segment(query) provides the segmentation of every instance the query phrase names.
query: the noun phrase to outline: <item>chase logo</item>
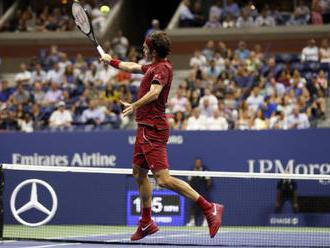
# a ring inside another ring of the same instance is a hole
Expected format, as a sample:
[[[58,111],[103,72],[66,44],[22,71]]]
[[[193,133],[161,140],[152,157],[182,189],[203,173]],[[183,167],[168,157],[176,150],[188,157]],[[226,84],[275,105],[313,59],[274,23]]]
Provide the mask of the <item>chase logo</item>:
[[[20,223],[24,225],[34,227],[43,225],[48,223],[55,215],[57,209],[58,203],[57,197],[55,192],[53,188],[46,182],[38,179],[30,179],[22,182],[15,188],[11,196],[10,203],[11,212],[16,220]]]

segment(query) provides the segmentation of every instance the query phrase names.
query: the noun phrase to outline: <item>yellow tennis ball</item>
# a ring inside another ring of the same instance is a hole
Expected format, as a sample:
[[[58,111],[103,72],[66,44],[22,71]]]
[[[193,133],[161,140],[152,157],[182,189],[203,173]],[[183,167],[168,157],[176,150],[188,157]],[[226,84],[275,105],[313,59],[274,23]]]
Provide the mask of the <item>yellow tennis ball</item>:
[[[101,13],[106,14],[108,14],[110,11],[110,7],[106,5],[104,5],[100,7],[100,9]]]

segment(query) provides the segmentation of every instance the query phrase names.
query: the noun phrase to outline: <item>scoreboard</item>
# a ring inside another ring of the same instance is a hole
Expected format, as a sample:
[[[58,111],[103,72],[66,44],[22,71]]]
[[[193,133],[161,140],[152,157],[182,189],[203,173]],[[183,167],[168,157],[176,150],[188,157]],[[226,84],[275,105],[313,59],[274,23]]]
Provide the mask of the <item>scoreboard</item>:
[[[152,216],[155,222],[160,225],[171,226],[180,226],[185,224],[185,218],[184,209],[185,201],[183,197],[174,192],[166,190],[154,190],[152,200]],[[134,190],[135,191],[127,191],[127,225],[136,225],[140,218],[141,214],[141,200],[139,196],[139,192]]]

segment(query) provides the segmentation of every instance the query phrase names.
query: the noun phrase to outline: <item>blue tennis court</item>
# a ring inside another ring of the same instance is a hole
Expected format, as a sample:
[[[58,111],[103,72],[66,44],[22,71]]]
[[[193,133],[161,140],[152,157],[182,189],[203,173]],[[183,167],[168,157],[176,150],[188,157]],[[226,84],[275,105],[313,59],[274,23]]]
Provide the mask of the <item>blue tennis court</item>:
[[[193,228],[197,230],[188,229],[183,227],[181,231],[180,229],[170,231],[170,227],[152,236],[147,237],[139,242],[130,242],[129,238],[131,234],[129,227],[126,232],[102,235],[66,237],[61,240],[75,240],[81,243],[75,243],[62,241],[58,242],[28,241],[5,241],[2,247],[58,247],[62,246],[73,247],[109,247],[109,243],[113,247],[132,247],[138,245],[144,245],[147,247],[185,246],[186,247],[207,246],[228,247],[330,247],[330,229],[296,228],[277,228],[275,229],[258,227],[254,228],[222,228],[214,239],[210,239],[206,229],[202,228]]]

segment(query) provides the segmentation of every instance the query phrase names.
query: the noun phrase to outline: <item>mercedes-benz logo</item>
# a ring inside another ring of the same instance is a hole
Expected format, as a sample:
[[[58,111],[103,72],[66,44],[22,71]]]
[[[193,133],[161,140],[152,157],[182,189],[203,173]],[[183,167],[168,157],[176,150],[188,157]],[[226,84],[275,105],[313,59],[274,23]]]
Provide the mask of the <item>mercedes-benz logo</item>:
[[[47,182],[37,179],[30,179],[22,182],[15,188],[11,196],[10,203],[10,207],[14,217],[19,222],[24,225],[34,227],[43,225],[49,222],[54,216],[56,212],[58,202],[56,194],[54,190]],[[38,184],[43,186],[47,188],[51,195],[52,199],[52,206],[51,210],[48,209],[38,201],[38,195],[37,186]],[[48,216],[41,221],[34,223],[30,223],[24,220],[20,216],[20,214],[34,208]],[[25,204],[18,209],[16,209],[16,198],[19,191],[28,184],[31,184],[31,191],[30,200]]]

